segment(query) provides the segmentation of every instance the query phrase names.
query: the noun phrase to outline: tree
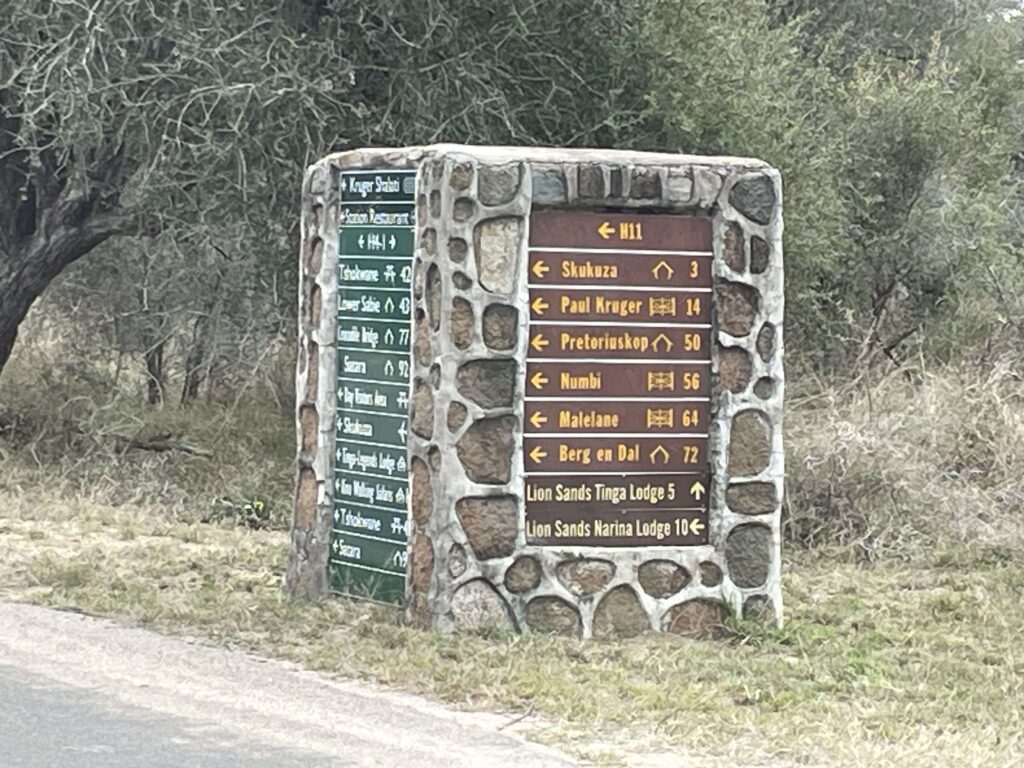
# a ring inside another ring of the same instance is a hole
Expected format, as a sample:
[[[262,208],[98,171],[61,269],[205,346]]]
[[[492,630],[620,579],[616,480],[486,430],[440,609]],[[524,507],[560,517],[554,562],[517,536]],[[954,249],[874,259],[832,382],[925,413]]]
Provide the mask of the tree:
[[[332,143],[346,116],[359,112],[358,105],[346,98],[350,71],[333,42],[306,34],[306,11],[319,4],[201,0],[124,0],[83,3],[72,0],[22,0],[4,3],[5,24],[0,29],[0,372],[9,357],[20,325],[35,300],[64,269],[112,237],[188,229],[227,215],[266,223],[283,193],[291,201],[297,166]]]
[[[1007,180],[1008,158],[1019,145],[1024,72],[1018,62],[1022,25],[1003,0],[945,0],[835,3],[824,0],[734,0],[651,0],[647,29],[653,51],[650,125],[661,130],[654,143],[691,152],[757,155],[780,169],[784,180],[788,350],[795,361],[835,372],[863,371],[869,360],[898,363],[909,340],[932,337],[934,353],[946,355],[959,347],[952,335],[967,330],[962,321],[950,322],[959,307],[978,301],[989,270],[1012,260],[1014,188]],[[993,313],[979,314],[975,327],[993,324]]]

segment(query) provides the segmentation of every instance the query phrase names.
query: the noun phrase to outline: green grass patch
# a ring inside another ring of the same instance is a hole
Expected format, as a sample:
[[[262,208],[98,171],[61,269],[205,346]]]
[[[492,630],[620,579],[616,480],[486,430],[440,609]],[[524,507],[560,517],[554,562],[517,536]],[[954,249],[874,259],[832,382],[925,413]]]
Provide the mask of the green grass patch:
[[[82,611],[292,661],[333,675],[366,679],[427,694],[460,706],[542,714],[540,737],[613,765],[632,750],[662,748],[698,751],[714,762],[741,754],[750,764],[762,759],[813,765],[1015,765],[1023,752],[1021,706],[1024,701],[1024,658],[1018,647],[1024,624],[1018,601],[1024,585],[1019,559],[982,551],[941,552],[923,563],[887,561],[864,567],[838,551],[791,554],[786,565],[787,622],[781,631],[739,622],[725,642],[692,642],[657,634],[614,645],[533,635],[428,633],[403,626],[395,610],[344,599],[294,604],[284,599],[280,581],[287,550],[285,534],[177,520],[138,507],[67,501],[42,491],[15,499],[0,515],[0,597]]]
[[[916,392],[893,383],[873,412],[854,399],[799,406],[787,423],[790,434],[790,500],[803,510],[790,531],[821,531],[803,543],[827,542],[814,550],[787,549],[784,578],[786,623],[780,630],[738,620],[722,642],[694,642],[658,634],[614,644],[492,632],[445,635],[406,628],[396,610],[345,599],[295,604],[284,599],[282,587],[293,476],[291,420],[251,399],[224,406],[141,410],[126,393],[105,394],[84,384],[62,397],[8,377],[0,394],[0,597],[86,612],[285,660],[335,676],[376,681],[463,707],[497,709],[527,718],[535,736],[602,765],[620,765],[632,755],[663,751],[698,756],[701,766],[783,765],[924,768],[1024,765],[1024,610],[1024,555],[1019,534],[1021,409],[1004,376],[986,383],[994,404],[966,413],[960,435],[1006,424],[1006,434],[984,433],[997,461],[983,475],[943,454],[936,418],[957,390],[938,378]],[[116,437],[165,432],[211,452],[213,457],[124,450]],[[836,520],[857,523],[844,536],[826,533]]]

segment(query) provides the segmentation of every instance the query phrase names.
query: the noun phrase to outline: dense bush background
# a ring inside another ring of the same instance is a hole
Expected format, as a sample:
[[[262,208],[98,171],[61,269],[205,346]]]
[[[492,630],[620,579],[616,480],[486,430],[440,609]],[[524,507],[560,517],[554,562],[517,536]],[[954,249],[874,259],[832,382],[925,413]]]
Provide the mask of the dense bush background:
[[[47,163],[84,184],[96,183],[90,162],[115,137],[129,157],[115,197],[160,221],[160,233],[110,238],[64,271],[35,307],[0,383],[0,433],[39,448],[60,424],[80,449],[83,435],[132,436],[156,420],[187,428],[170,406],[221,410],[203,417],[203,435],[290,430],[299,183],[304,166],[331,150],[440,141],[614,147],[757,156],[781,168],[785,186],[788,365],[792,397],[790,518],[792,538],[809,544],[829,536],[872,543],[909,509],[918,533],[929,509],[961,503],[1021,514],[1020,465],[1004,436],[1017,430],[1024,324],[1021,173],[1024,84],[1022,21],[1017,3],[1001,0],[572,0],[555,3],[538,0],[298,0],[215,3],[210,0],[137,0],[93,6],[28,0],[0,3],[13,20],[0,31],[0,136],[37,176]],[[26,180],[0,173],[1,201],[30,195]],[[892,477],[900,468],[938,483],[914,490]],[[39,410],[22,398],[45,391],[58,405]],[[908,416],[879,423],[877,403]],[[950,422],[955,439],[924,429]],[[958,495],[947,488],[958,481],[980,490]],[[287,476],[274,490],[286,506]],[[291,442],[275,445],[286,462]],[[210,434],[210,418],[228,426]],[[1003,448],[986,459],[984,445]]]

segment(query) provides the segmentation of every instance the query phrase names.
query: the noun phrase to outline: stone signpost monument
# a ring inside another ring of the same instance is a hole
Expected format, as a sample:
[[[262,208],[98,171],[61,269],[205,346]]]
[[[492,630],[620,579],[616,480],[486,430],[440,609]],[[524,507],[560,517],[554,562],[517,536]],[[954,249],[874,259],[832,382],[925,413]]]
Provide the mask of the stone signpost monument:
[[[303,188],[298,396],[298,479],[288,583],[292,595],[314,597],[336,592],[404,605],[411,621],[436,629],[488,626],[604,638],[655,630],[712,638],[730,614],[781,622],[779,523],[784,477],[781,427],[783,286],[781,192],[778,172],[757,160],[615,151],[438,145],[400,149],[353,151],[330,156],[308,169]]]

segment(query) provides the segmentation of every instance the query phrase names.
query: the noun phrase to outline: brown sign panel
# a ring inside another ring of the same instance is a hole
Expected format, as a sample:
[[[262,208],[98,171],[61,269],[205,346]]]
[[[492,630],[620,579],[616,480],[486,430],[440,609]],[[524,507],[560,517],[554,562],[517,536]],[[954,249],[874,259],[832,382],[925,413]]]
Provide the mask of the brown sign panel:
[[[561,247],[627,250],[667,250],[705,253],[710,255],[712,250],[712,232],[710,218],[663,214],[576,212],[552,210],[534,212],[530,219],[529,246],[534,247]]]
[[[703,509],[666,509],[656,511],[631,509],[621,510],[586,511],[574,506],[566,506],[557,510],[538,511],[529,508],[525,519],[527,544],[555,546],[573,546],[577,545],[615,547],[667,546],[690,546],[706,544],[708,539],[707,511]]]
[[[541,472],[662,471],[681,472],[689,470],[696,471],[708,464],[706,437],[644,437],[606,435],[582,437],[563,436],[553,437],[524,437],[524,459],[527,472]]]
[[[540,211],[531,215],[529,260],[530,318],[527,357],[524,451],[527,541],[534,545],[628,547],[701,545],[708,542],[709,443],[711,370],[712,230],[710,218],[664,214]]]
[[[666,358],[670,360],[681,360],[707,358],[710,354],[710,328],[652,326],[540,324],[530,323],[529,357],[564,357],[595,358],[606,357],[634,359]]]
[[[535,288],[530,291],[531,320],[540,320],[633,322],[657,324],[676,323],[710,323],[711,291],[675,291],[653,288],[645,290]]]
[[[526,394],[528,399],[536,397],[632,397],[676,399],[683,398],[708,398],[711,390],[709,363],[684,363],[586,362],[581,363],[529,361],[527,365]]]
[[[710,421],[710,401],[633,400],[611,401],[596,399],[584,399],[572,401],[549,401],[527,400],[525,408],[526,431],[534,433],[605,433],[612,432],[631,433],[650,432],[653,436],[659,433],[672,434],[707,434]]]
[[[532,475],[525,478],[525,488],[527,517],[536,512],[558,511],[570,508],[583,512],[630,509],[656,510],[686,508],[705,508],[712,481],[706,467],[697,473],[580,475]]]
[[[609,286],[623,286],[679,288],[710,288],[712,284],[712,261],[709,255],[691,256],[672,254],[648,254],[619,251],[592,252],[550,251],[531,249],[529,255],[529,283],[537,285],[562,285],[604,287]]]

